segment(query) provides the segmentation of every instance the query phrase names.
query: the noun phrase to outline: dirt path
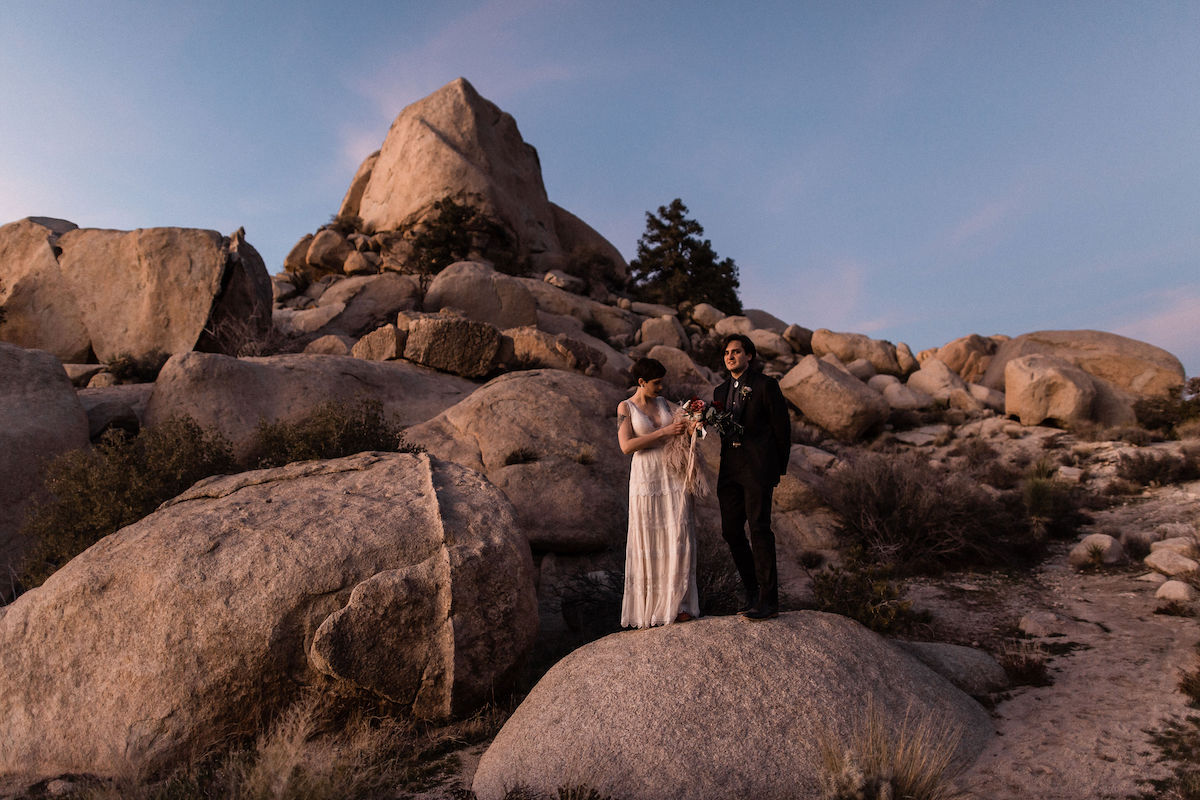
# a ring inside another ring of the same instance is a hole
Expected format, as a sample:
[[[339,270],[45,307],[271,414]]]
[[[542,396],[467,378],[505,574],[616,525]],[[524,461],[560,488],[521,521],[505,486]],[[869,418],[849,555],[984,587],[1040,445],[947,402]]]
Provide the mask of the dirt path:
[[[1078,573],[1068,566],[1064,552],[1047,561],[1034,576],[1033,591],[1024,598],[1066,620],[1059,626],[1065,635],[1041,639],[1047,643],[1074,643],[1077,647],[1049,661],[1054,684],[1046,687],[1019,687],[993,710],[998,734],[963,780],[966,786],[980,799],[1097,800],[1128,797],[1146,788],[1137,781],[1166,775],[1146,731],[1187,712],[1186,697],[1177,688],[1180,671],[1195,667],[1200,625],[1196,618],[1155,614],[1154,584],[1137,580],[1140,570],[1115,573]],[[1178,519],[1200,522],[1200,494],[1193,483],[1189,489],[1165,489],[1143,503],[1098,514],[1093,530],[1153,525]]]

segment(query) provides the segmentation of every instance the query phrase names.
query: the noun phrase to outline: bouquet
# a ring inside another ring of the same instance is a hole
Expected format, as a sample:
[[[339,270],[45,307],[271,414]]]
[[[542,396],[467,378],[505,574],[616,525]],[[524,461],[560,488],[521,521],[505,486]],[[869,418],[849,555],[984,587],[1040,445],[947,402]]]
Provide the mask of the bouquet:
[[[704,473],[704,459],[697,447],[697,442],[706,436],[709,427],[716,429],[721,435],[738,437],[742,432],[742,426],[734,420],[732,414],[718,404],[709,404],[695,396],[680,404],[676,412],[676,418],[686,422],[684,435],[673,438],[667,445],[666,460],[668,468],[683,477],[686,491],[696,496],[703,497],[709,493],[709,485]]]

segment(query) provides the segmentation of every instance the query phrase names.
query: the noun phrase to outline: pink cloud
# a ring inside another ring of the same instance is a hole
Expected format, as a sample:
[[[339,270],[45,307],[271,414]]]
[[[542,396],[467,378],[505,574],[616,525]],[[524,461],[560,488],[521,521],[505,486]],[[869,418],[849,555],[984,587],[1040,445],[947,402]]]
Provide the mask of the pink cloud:
[[[1159,293],[1150,301],[1154,305],[1145,314],[1115,328],[1114,332],[1150,343],[1168,350],[1182,361],[1189,375],[1200,375],[1200,286],[1185,286]]]

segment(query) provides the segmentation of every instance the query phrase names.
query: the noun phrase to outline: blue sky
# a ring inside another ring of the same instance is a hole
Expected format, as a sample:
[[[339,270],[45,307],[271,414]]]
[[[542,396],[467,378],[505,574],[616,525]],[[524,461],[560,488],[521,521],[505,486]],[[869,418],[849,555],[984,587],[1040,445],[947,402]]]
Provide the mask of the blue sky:
[[[1180,356],[1190,376],[1200,370],[1200,2],[1021,2],[663,2],[515,0],[496,2],[232,3],[3,1],[0,24],[0,223],[31,215],[59,216],[89,227],[190,226],[230,232],[242,225],[274,273],[295,241],[333,215],[360,160],[379,146],[398,111],[460,75],[516,119],[525,139],[538,149],[549,198],[583,218],[632,259],[647,211],[682,197],[720,254],[739,263],[744,303],[808,327],[860,332],[925,349],[969,333],[1014,335],[1047,328],[1096,328],[1151,341]]]

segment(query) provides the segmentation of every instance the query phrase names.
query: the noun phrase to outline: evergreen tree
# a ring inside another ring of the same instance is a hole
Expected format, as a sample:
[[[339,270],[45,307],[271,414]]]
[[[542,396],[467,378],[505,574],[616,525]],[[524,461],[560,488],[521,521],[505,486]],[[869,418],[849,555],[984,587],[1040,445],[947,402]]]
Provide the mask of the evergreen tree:
[[[738,269],[734,261],[728,258],[719,260],[709,240],[701,238],[704,230],[698,222],[687,218],[688,208],[677,198],[668,206],[659,206],[657,215],[646,212],[647,230],[638,241],[637,256],[630,264],[632,272],[631,290],[639,300],[674,306],[685,300],[697,303],[706,302],[729,314],[741,314],[742,307],[738,292]]]

